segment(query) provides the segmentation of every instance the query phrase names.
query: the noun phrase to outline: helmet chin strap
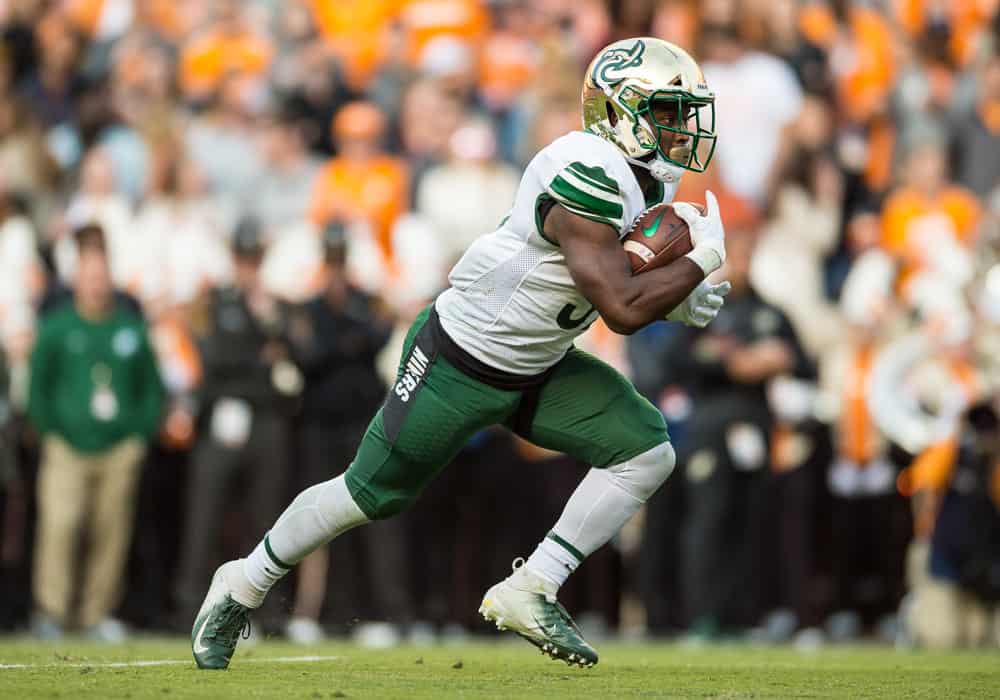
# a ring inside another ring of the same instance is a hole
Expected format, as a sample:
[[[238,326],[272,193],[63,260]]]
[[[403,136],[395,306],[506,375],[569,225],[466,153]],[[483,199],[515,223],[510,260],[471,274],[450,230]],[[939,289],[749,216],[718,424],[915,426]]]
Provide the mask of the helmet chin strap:
[[[679,183],[682,173],[683,175],[684,169],[668,162],[657,156],[648,161],[644,161],[626,156],[626,161],[633,165],[646,169],[655,180],[665,183]]]

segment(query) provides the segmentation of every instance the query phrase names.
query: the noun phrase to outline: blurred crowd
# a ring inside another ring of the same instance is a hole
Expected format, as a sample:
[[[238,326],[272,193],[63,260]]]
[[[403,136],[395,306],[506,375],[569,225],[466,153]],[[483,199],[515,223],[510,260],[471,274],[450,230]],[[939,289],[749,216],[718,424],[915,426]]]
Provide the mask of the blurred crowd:
[[[665,415],[680,458],[675,475],[612,545],[593,556],[564,589],[564,601],[590,632],[817,642],[869,637],[934,646],[1000,644],[1000,14],[995,0],[92,0],[0,1],[0,626],[54,639],[72,629],[111,642],[134,630],[185,630],[218,562],[250,550],[295,491],[343,471],[395,368],[407,322],[447,284],[447,272],[472,240],[494,229],[508,211],[524,164],[553,138],[580,127],[581,71],[601,46],[627,36],[657,35],[692,50],[717,97],[719,144],[708,172],[684,176],[678,200],[703,201],[706,188],[718,194],[731,250],[724,273],[735,287],[721,316],[705,331],[659,323],[625,339],[596,322],[580,344],[628,375]],[[492,431],[477,436],[409,514],[347,535],[307,559],[260,617],[264,628],[307,643],[334,629],[374,646],[475,633],[478,596],[550,526],[584,469],[573,461]]]

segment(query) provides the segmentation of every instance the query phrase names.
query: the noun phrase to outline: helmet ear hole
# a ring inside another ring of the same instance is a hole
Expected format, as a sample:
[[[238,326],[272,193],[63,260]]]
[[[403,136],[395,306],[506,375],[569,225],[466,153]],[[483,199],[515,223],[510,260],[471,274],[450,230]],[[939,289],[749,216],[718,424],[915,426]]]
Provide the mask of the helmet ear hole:
[[[612,127],[616,126],[618,120],[618,116],[611,104],[610,101],[605,101],[605,107],[606,111],[609,122]]]

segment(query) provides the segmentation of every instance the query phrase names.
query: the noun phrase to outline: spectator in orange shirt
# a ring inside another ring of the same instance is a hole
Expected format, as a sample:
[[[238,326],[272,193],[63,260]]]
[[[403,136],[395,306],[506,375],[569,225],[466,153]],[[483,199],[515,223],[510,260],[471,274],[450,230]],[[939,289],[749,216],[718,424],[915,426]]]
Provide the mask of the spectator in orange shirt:
[[[359,101],[348,104],[339,111],[333,120],[332,128],[339,155],[328,161],[319,174],[313,193],[311,212],[314,222],[322,226],[334,219],[363,220],[367,222],[386,260],[392,261],[392,227],[396,220],[409,206],[409,178],[406,163],[385,153],[382,143],[386,128],[386,119],[380,110],[371,103]]]
[[[269,68],[272,57],[272,48],[266,39],[255,34],[247,24],[240,3],[234,0],[227,0],[219,3],[215,22],[205,33],[197,36],[184,47],[180,61],[180,82],[183,92],[189,99],[204,100],[219,88],[225,78],[234,74],[241,77],[262,77]]]
[[[903,182],[888,199],[882,209],[882,247],[896,262],[895,291],[907,305],[918,308],[933,302],[939,293],[936,289],[943,284],[959,290],[970,281],[974,272],[971,249],[979,224],[980,206],[973,193],[949,181],[944,144],[929,137],[910,147],[902,166]]]
[[[882,242],[887,251],[906,258],[915,246],[920,245],[928,228],[950,234],[960,243],[967,246],[972,243],[980,213],[980,208],[975,196],[964,188],[950,182],[945,149],[941,143],[930,141],[914,146],[904,160],[902,185],[893,192],[884,205],[882,218],[883,234]]]
[[[407,38],[407,53],[411,62],[415,64],[421,61],[424,50],[433,40],[445,36],[454,37],[471,46],[477,46],[484,37],[489,27],[490,18],[484,3],[479,0],[405,0],[399,14],[399,18]]]
[[[498,112],[509,109],[538,75],[542,57],[542,49],[535,39],[539,38],[537,28],[539,11],[526,2],[510,2],[498,8],[496,16],[498,27],[486,39],[482,45],[479,67],[480,92],[485,103],[491,111]]]

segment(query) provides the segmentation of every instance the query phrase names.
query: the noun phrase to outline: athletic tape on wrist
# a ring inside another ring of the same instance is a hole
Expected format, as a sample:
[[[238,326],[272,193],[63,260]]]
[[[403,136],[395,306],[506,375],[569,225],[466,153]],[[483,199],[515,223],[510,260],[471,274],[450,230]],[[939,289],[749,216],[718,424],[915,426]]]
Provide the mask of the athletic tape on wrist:
[[[717,251],[706,246],[695,247],[691,252],[686,254],[686,257],[690,259],[698,265],[706,276],[718,269],[722,264],[721,257]]]

